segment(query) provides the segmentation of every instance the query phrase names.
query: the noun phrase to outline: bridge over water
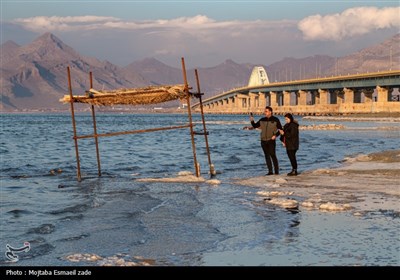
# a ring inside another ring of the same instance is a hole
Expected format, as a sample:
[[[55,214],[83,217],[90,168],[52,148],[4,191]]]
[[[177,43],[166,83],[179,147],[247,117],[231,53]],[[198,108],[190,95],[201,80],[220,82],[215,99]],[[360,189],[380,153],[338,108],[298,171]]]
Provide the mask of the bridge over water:
[[[332,114],[355,113],[400,112],[399,88],[400,84],[400,70],[330,77],[270,83],[266,72],[263,67],[255,67],[250,77],[248,86],[237,88],[231,90],[204,100],[203,104],[205,113],[263,113],[265,106],[271,106],[276,114],[283,114],[289,112],[299,115],[319,115]],[[196,110],[201,110],[198,103],[192,106]]]

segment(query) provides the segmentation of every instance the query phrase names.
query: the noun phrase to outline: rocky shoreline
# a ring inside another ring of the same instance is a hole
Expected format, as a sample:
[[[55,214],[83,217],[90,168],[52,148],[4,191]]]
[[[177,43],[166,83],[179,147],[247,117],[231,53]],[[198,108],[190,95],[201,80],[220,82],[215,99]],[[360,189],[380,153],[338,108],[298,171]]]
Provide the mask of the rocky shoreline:
[[[400,216],[400,208],[398,204],[400,197],[400,189],[398,183],[400,179],[400,150],[393,150],[345,159],[341,167],[329,169],[319,169],[311,171],[306,171],[295,177],[289,177],[284,175],[243,179],[236,180],[237,184],[260,189],[256,193],[259,200],[288,209],[297,209],[305,211],[352,211],[354,216],[361,216],[365,213],[372,211],[389,211],[396,216]]]

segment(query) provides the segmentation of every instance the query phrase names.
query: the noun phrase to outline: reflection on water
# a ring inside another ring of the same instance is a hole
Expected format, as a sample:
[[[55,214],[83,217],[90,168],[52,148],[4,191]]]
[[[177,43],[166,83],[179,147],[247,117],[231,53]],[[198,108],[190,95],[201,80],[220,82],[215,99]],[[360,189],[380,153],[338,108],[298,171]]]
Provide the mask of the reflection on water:
[[[259,140],[259,132],[241,129],[248,123],[248,116],[207,115],[211,158],[216,168],[221,185],[215,186],[202,182],[173,183],[140,181],[141,178],[170,178],[182,171],[193,171],[193,164],[190,137],[186,129],[122,136],[99,138],[99,144],[103,177],[97,178],[97,164],[93,139],[79,140],[79,148],[83,181],[76,182],[76,166],[71,123],[69,114],[1,115],[0,234],[3,241],[17,247],[27,240],[31,245],[31,250],[20,256],[20,265],[77,265],[66,260],[66,256],[76,254],[96,254],[104,258],[121,254],[125,256],[142,256],[153,260],[160,265],[399,265],[398,252],[398,216],[388,215],[383,212],[355,218],[349,213],[290,212],[256,200],[256,190],[233,184],[232,179],[260,176],[266,172]],[[394,130],[351,129],[328,131],[301,131],[301,145],[298,158],[301,171],[338,166],[345,157],[398,148],[399,123],[384,123]],[[97,114],[98,133],[178,125],[188,122],[186,115]],[[208,165],[203,136],[196,136],[197,155],[202,169],[202,176],[208,180]],[[77,118],[79,134],[88,134],[92,131],[90,114],[79,114]],[[290,169],[285,150],[278,144],[277,151],[282,173]],[[360,123],[356,125],[364,128],[377,127],[376,123]],[[310,125],[316,121],[299,120],[301,124]],[[4,265],[7,260],[2,252],[0,261]],[[200,116],[195,115],[195,123],[199,124]]]

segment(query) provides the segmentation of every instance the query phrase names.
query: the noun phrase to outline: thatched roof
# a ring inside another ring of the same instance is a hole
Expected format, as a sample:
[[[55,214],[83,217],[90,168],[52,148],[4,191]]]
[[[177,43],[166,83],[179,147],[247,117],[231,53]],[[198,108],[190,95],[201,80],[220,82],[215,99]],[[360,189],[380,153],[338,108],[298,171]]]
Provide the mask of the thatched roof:
[[[182,99],[187,97],[184,85],[165,85],[161,86],[150,86],[141,88],[127,89],[121,89],[109,91],[99,91],[92,89],[88,90],[85,96],[73,96],[73,102],[80,103],[87,103],[93,105],[101,105],[105,106],[116,105],[141,105],[161,103],[178,99]],[[67,103],[71,103],[70,95],[64,95],[64,98],[60,99],[60,102]]]

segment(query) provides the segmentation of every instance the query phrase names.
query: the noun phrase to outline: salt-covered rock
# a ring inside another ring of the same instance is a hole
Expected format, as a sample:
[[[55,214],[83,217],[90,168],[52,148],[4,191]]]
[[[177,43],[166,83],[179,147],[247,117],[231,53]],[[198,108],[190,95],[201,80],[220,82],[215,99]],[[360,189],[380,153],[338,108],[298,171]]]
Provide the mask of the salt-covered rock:
[[[65,259],[72,262],[88,261],[92,262],[96,262],[96,265],[105,266],[145,266],[154,265],[155,261],[151,259],[145,259],[142,257],[134,257],[133,259],[139,261],[137,262],[132,261],[130,256],[125,254],[119,254],[105,258],[102,257],[95,254],[91,254],[87,253],[82,254],[74,254],[66,256]]]
[[[97,261],[102,259],[103,258],[95,254],[87,254],[89,253],[82,254],[78,254],[80,253],[76,254],[69,255],[66,257],[64,258],[68,260],[68,261],[75,262],[86,261],[90,261],[92,262]]]
[[[274,181],[279,184],[281,184],[289,182],[285,179],[283,178],[279,178]]]
[[[273,198],[274,199],[266,200],[267,204],[268,203],[279,206],[280,207],[287,209],[297,209],[298,207],[298,201],[297,201],[293,199],[289,199]]]
[[[368,162],[372,160],[372,158],[370,156],[366,155],[360,155],[356,157],[356,160],[359,161],[364,162]]]
[[[88,260],[93,261],[97,261],[103,258],[101,258],[101,257],[95,254],[91,255],[89,258],[88,256]]]
[[[327,203],[321,204],[319,208],[320,210],[331,211],[343,211],[351,209],[351,206],[348,204],[340,204],[328,202]]]
[[[180,171],[179,173],[178,171],[178,176],[187,176],[192,175],[194,174],[190,171]]]
[[[291,195],[295,192],[285,192],[273,191],[269,192],[265,191],[259,191],[255,194],[257,194],[261,196],[265,196],[269,197],[274,196],[284,196]]]
[[[311,172],[314,174],[329,174],[330,172],[330,170],[328,169],[317,169]]]
[[[313,203],[309,201],[305,201],[301,203],[301,206],[308,208],[313,208],[314,207],[314,203]]]
[[[207,180],[206,183],[213,185],[218,185],[222,182],[220,180],[214,179],[209,179],[211,180]]]
[[[79,262],[81,259],[81,255],[79,254],[72,254],[74,255],[70,255],[66,257],[67,260],[73,262]]]

